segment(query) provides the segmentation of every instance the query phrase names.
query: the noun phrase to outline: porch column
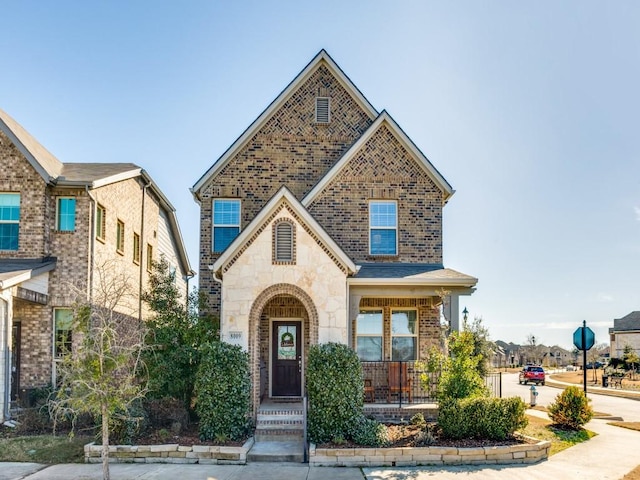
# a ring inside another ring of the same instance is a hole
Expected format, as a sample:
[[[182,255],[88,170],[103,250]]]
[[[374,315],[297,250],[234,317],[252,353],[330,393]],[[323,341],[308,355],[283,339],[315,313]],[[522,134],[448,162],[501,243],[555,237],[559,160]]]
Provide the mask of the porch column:
[[[362,296],[360,295],[350,295],[349,302],[349,307],[348,316],[347,323],[348,321],[347,330],[348,334],[347,337],[348,341],[348,345],[355,348],[353,336],[353,332],[352,323],[357,317],[360,309],[359,306]]]
[[[451,295],[447,297],[447,301],[443,309],[444,311],[445,318],[449,321],[451,332],[456,331],[460,331],[459,312],[459,295]]]

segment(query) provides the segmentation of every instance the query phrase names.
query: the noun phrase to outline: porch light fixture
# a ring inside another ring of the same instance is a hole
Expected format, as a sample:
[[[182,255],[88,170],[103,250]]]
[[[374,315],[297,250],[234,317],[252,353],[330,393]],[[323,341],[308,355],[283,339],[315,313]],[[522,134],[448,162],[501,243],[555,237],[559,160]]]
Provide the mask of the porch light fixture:
[[[466,323],[468,317],[468,313],[469,313],[466,307],[465,305],[465,307],[462,313],[463,313],[463,318]]]

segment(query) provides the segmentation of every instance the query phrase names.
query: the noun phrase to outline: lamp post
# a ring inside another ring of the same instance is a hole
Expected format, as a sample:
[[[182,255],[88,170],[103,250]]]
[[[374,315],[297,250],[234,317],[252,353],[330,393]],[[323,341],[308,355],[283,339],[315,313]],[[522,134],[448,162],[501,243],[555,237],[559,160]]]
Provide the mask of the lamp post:
[[[468,317],[468,313],[469,313],[466,307],[465,305],[465,307],[462,313],[463,313],[463,319],[465,324],[466,324]]]

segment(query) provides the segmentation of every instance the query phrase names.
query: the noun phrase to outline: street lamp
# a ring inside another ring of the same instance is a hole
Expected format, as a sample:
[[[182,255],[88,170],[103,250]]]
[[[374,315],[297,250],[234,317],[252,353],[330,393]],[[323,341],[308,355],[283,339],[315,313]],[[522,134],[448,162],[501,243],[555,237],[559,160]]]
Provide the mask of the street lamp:
[[[465,307],[462,313],[463,313],[463,317],[465,324],[466,322],[468,317],[468,313],[469,313],[466,307],[465,305]]]

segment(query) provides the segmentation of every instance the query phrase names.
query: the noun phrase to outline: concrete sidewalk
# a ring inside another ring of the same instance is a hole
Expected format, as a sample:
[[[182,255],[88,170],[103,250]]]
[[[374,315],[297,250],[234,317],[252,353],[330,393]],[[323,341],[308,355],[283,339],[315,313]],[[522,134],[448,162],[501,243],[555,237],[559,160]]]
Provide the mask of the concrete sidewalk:
[[[524,479],[529,480],[570,479],[583,480],[620,479],[640,463],[640,458],[633,453],[635,446],[640,444],[640,432],[607,425],[607,420],[592,420],[586,427],[599,434],[587,442],[577,445],[555,455],[548,460],[534,465],[458,466],[442,467],[370,468],[310,467],[306,464],[276,463],[252,463],[244,466],[230,465],[125,464],[114,464],[110,465],[111,479],[116,480],[282,480],[393,480],[447,480],[451,479],[504,480]],[[33,464],[1,463],[0,468],[0,480],[69,480],[73,479],[88,480],[102,480],[101,464],[72,464],[48,466]],[[528,410],[530,414],[544,416],[543,412]]]

